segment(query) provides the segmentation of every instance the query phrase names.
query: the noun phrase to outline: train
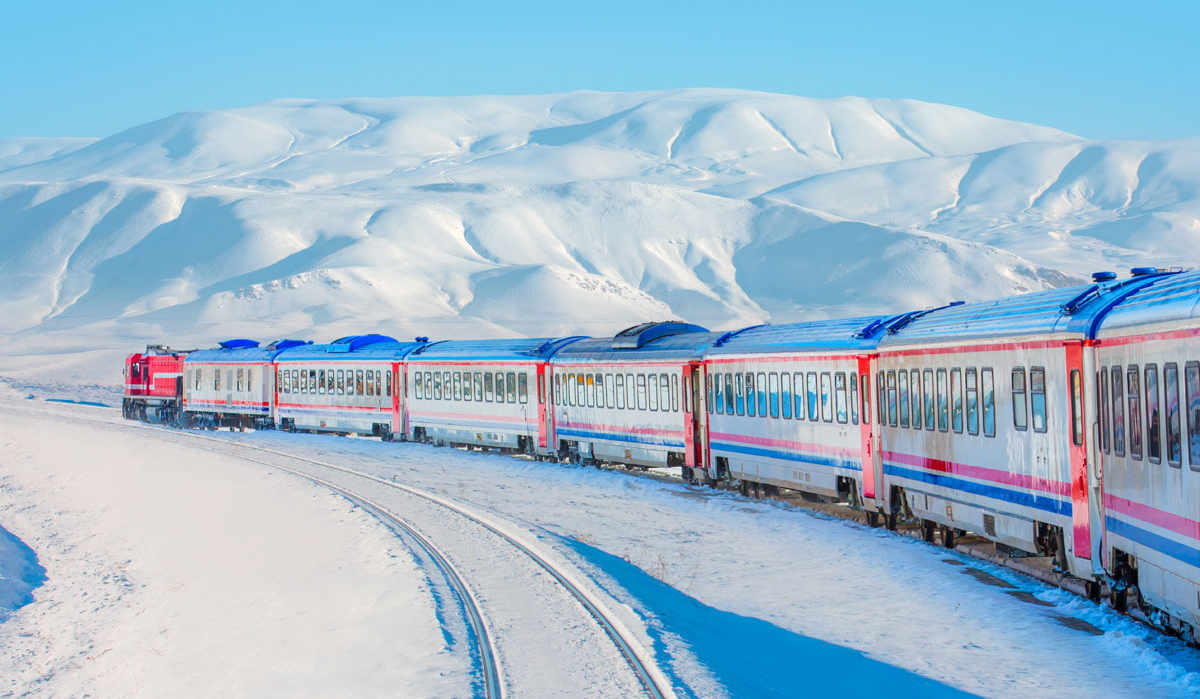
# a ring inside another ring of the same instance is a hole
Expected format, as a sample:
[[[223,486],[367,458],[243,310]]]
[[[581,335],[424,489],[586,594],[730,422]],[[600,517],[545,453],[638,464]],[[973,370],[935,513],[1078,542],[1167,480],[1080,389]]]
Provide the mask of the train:
[[[1135,267],[1125,279],[1109,271],[1094,274],[1090,283],[975,303],[957,303],[902,313],[751,327],[719,332],[681,321],[641,323],[610,337],[577,336],[494,340],[400,341],[380,333],[352,336],[329,342],[228,340],[215,348],[182,352],[156,345],[126,358],[124,416],[186,427],[322,432],[504,451],[540,460],[676,469],[686,482],[753,492],[796,491],[807,499],[844,503],[863,511],[870,525],[895,529],[900,521],[918,522],[926,540],[949,546],[966,533],[986,538],[1011,555],[1052,556],[1056,570],[1082,580],[1089,595],[1122,610],[1137,609],[1154,623],[1195,645],[1200,612],[1200,272]]]

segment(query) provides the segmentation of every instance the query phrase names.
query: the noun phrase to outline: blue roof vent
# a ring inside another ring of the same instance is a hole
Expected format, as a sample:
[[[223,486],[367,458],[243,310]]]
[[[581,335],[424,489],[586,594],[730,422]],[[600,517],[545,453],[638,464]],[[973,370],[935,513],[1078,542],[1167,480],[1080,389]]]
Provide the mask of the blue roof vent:
[[[217,343],[223,349],[239,349],[258,348],[260,342],[246,339],[233,339]]]
[[[414,338],[414,342],[422,343],[426,343],[430,342],[430,338],[427,336],[418,336]]]
[[[277,350],[282,350],[294,347],[308,345],[312,344],[312,341],[306,341],[286,339],[280,339],[273,342],[270,346]]]
[[[696,332],[702,333],[709,332],[706,328],[700,326],[679,321],[668,321],[670,322],[645,323],[630,327],[615,335],[612,341],[611,349],[638,349],[655,340],[668,336]]]
[[[1115,280],[1118,276],[1116,272],[1108,271],[1100,271],[1092,274],[1092,282],[1105,282]]]
[[[1129,269],[1132,277],[1138,277],[1156,273],[1159,271],[1154,267],[1137,267]]]
[[[327,352],[334,353],[348,353],[369,345],[388,342],[393,343],[398,342],[394,338],[377,334],[365,334],[367,335],[351,336],[340,338],[330,343],[327,348]]]

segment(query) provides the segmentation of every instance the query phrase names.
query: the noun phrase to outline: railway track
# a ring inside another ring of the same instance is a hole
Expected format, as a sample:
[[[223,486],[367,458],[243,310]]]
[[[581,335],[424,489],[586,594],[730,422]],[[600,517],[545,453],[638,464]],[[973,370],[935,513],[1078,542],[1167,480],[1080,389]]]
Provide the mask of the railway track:
[[[259,464],[302,478],[339,494],[369,513],[424,555],[442,575],[462,607],[475,641],[476,655],[482,678],[482,696],[494,699],[504,696],[505,689],[495,647],[476,598],[452,564],[428,538],[398,515],[374,500],[330,480],[277,462],[281,459],[308,465],[398,491],[436,505],[501,539],[546,573],[581,606],[598,625],[633,672],[645,695],[654,699],[673,699],[676,695],[669,682],[645,655],[639,643],[594,595],[573,579],[570,573],[525,542],[501,522],[433,493],[344,466],[251,444],[235,443],[199,432],[179,430],[163,426],[94,416],[71,414],[70,418],[136,431],[150,431],[168,441]],[[59,418],[67,417],[66,413],[10,404],[11,409]]]

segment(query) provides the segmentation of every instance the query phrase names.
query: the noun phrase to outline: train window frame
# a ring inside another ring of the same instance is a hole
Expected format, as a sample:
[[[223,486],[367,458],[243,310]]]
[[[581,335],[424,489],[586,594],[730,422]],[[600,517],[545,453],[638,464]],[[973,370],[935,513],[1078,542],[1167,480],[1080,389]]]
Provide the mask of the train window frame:
[[[781,419],[792,419],[793,410],[792,376],[792,372],[780,372],[780,413]]]
[[[732,374],[726,371],[722,374],[725,384],[725,415],[735,415],[735,396],[733,388],[733,379]]]
[[[625,380],[625,374],[619,372],[614,375],[614,391],[615,405],[617,409],[626,409],[625,393],[626,391]]]
[[[630,410],[637,410],[637,396],[636,375],[632,373],[626,374],[626,407]]]
[[[335,374],[335,387],[336,395],[344,395],[345,387],[344,369],[338,369]],[[424,387],[422,383],[422,397],[424,397]],[[421,372],[418,372],[418,378],[421,378]]]
[[[877,416],[879,425],[884,426],[888,421],[887,410],[888,401],[886,373],[881,370],[877,372],[876,380],[877,392]]]
[[[656,413],[659,409],[659,374],[651,372],[647,377],[647,402],[648,410]]]
[[[1140,378],[1140,367],[1136,364],[1126,367],[1126,421],[1129,426],[1128,452],[1131,459],[1141,462],[1145,451],[1144,446],[1142,416],[1142,390]]]
[[[660,411],[665,412],[672,412],[672,396],[677,395],[677,391],[673,391],[670,381],[670,375],[664,372],[660,374],[660,379],[659,383],[660,391]],[[675,406],[677,410],[677,400]]]
[[[950,373],[951,427],[954,432],[959,434],[963,433],[965,411],[964,410],[963,392],[962,371],[960,367],[952,367]]]
[[[327,371],[323,369],[318,371],[318,393],[321,395],[326,395],[329,393],[327,380],[333,376],[333,370]]]
[[[1011,369],[1011,392],[1013,411],[1013,428],[1018,431],[1027,431],[1029,427],[1029,414],[1028,410],[1029,404],[1027,389],[1027,381],[1026,370],[1024,366]]]
[[[1145,398],[1146,439],[1145,443],[1147,460],[1151,463],[1158,464],[1162,462],[1163,450],[1161,406],[1161,393],[1159,389],[1160,383],[1157,363],[1150,362],[1143,366],[1143,391]]]
[[[890,370],[886,372],[887,391],[887,401],[886,405],[887,419],[887,425],[893,427],[897,427],[899,415],[898,392],[898,383],[895,370]]]
[[[691,378],[688,374],[684,374],[682,380],[681,392],[675,394],[681,396],[680,399],[685,414],[691,414],[693,403],[691,389],[692,382]],[[700,410],[699,405],[696,410]]]
[[[214,369],[214,392],[220,392],[220,378],[221,372],[219,368]]]
[[[589,372],[584,375],[585,392],[584,395],[586,407],[596,407],[596,392],[595,373]]]
[[[616,387],[614,374],[610,373],[606,373],[604,376],[605,381],[604,382],[606,398],[606,407],[612,409],[616,409]]]
[[[916,368],[909,369],[910,381],[910,412],[912,419],[911,427],[918,430],[922,428],[922,410],[923,404],[920,390],[921,380],[920,370]]]
[[[364,390],[364,371],[360,369],[356,371],[356,395],[365,395]]]
[[[515,380],[516,376],[516,372],[506,372],[506,383],[505,387],[506,403],[513,404],[517,403],[517,395],[516,397],[517,388]]]
[[[983,400],[982,421],[982,430],[985,437],[994,438],[996,434],[996,416],[994,371],[992,367],[983,367],[980,371],[980,389]]]
[[[1111,389],[1110,398],[1111,403],[1112,435],[1112,444],[1113,454],[1118,457],[1124,457],[1126,452],[1125,446],[1126,442],[1126,428],[1124,396],[1124,372],[1121,366],[1114,365],[1109,368]]]
[[[424,398],[427,400],[434,400],[433,380],[434,372],[430,371],[424,371],[425,383],[425,393]],[[347,387],[351,383],[348,379],[347,381]]]
[[[757,416],[757,402],[754,372],[745,372],[744,377],[746,412],[746,416],[751,417]]]
[[[968,434],[977,436],[980,431],[980,422],[978,372],[975,367],[967,367],[964,373],[964,385],[966,420],[966,429]]]
[[[1163,397],[1165,419],[1163,420],[1164,430],[1165,454],[1168,465],[1179,468],[1182,464],[1182,431],[1179,395],[1179,379],[1178,364],[1174,362],[1163,363],[1162,373]]]
[[[744,391],[743,382],[744,378],[741,372],[732,372],[731,375],[733,379],[734,387],[734,395],[735,409],[734,414],[741,416],[745,415]]]
[[[831,372],[820,372],[820,381],[821,421],[828,423],[832,423],[834,418],[833,411],[833,386]]]
[[[938,431],[943,432],[948,432],[950,423],[949,418],[949,371],[945,368],[937,368],[936,373],[937,403],[938,417]]]
[[[561,387],[562,383],[560,374],[554,372],[552,381],[553,387],[553,402],[557,407],[562,405],[561,399],[562,395]]]
[[[809,422],[816,422],[820,420],[819,409],[818,379],[817,372],[806,372],[807,406]]]
[[[858,375],[856,371],[851,371],[849,374],[849,405],[851,422],[855,425],[859,424],[858,382]]]
[[[638,373],[636,376],[636,391],[638,410],[642,411],[647,410],[647,379],[645,373]]]
[[[711,412],[716,414],[723,415],[725,406],[724,382],[722,373],[714,373],[711,377],[713,385],[712,391],[713,401],[710,405]]]
[[[897,407],[899,411],[898,427],[909,428],[910,407],[909,384],[908,372],[903,369],[899,369],[897,379]]]
[[[671,408],[672,412],[679,412],[680,394],[679,374],[669,374],[670,386]]]
[[[793,399],[794,403],[793,410],[793,415],[794,419],[799,420],[805,419],[806,413],[805,408],[806,404],[805,389],[805,376],[804,372],[793,372]]]
[[[392,397],[393,385],[393,370],[390,369],[386,371],[386,390],[385,397]]]
[[[756,395],[758,411],[758,416],[763,418],[767,417],[768,409],[768,397],[767,393],[768,389],[766,381],[766,376],[765,372],[758,372],[756,376],[756,382],[755,382],[757,394]]]
[[[848,399],[846,376],[845,372],[837,372],[833,374],[834,390],[834,415],[837,422],[841,424],[847,424],[849,419],[849,412],[847,403]]]
[[[528,373],[523,371],[518,373],[517,374],[517,396],[519,404],[528,404],[529,400],[528,399]]]
[[[870,425],[871,420],[871,405],[870,378],[868,373],[864,372],[860,374],[860,389],[861,411],[862,424]]]
[[[1029,373],[1030,420],[1032,429],[1035,433],[1048,433],[1048,418],[1046,392],[1046,386],[1047,380],[1045,368],[1041,366],[1030,366]],[[1041,422],[1041,428],[1037,427],[1039,417]],[[1038,386],[1037,377],[1040,377],[1040,390]]]
[[[926,368],[922,370],[922,396],[924,420],[924,429],[931,431],[936,430],[936,395],[934,381],[934,370],[931,368]]]
[[[484,384],[484,401],[490,403],[495,401],[494,394],[494,373],[490,371],[483,372]],[[564,378],[564,389],[568,398],[568,403],[573,406],[574,405],[573,396],[570,394],[572,374],[567,374]]]
[[[375,370],[375,383],[376,391],[375,395],[378,396],[382,395],[383,386],[382,383],[382,375],[380,370]]]
[[[244,377],[244,369],[239,367],[236,371],[236,391],[240,393],[244,391],[245,378]]]
[[[1101,450],[1106,455],[1111,455],[1111,405],[1109,397],[1109,390],[1108,373],[1105,367],[1100,367],[1096,373],[1097,398],[1098,404],[1098,417],[1100,421]]]
[[[1192,361],[1185,363],[1184,374],[1184,395],[1187,401],[1187,437],[1189,460],[1189,468],[1194,471],[1200,471],[1200,362]]]
[[[777,419],[780,417],[780,389],[781,391],[779,376],[777,372],[770,372],[767,376],[767,381],[768,405],[770,417]]]

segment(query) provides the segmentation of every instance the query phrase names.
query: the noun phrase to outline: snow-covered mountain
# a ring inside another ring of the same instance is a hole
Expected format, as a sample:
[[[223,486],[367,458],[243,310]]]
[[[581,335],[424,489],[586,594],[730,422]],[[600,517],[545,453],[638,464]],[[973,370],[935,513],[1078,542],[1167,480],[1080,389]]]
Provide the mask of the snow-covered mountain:
[[[179,114],[101,139],[0,139],[0,371],[14,371],[34,352],[39,367],[99,366],[114,352],[151,341],[204,345],[228,336],[330,338],[360,332],[447,337],[610,332],[642,320],[676,317],[715,327],[922,307],[958,299],[973,300],[1076,282],[1097,269],[1200,265],[1200,139],[1153,142],[1095,142],[1039,126],[995,119],[963,109],[914,101],[852,98],[825,100],[728,90],[694,89],[643,93],[577,93],[537,96],[273,101],[240,109]]]

